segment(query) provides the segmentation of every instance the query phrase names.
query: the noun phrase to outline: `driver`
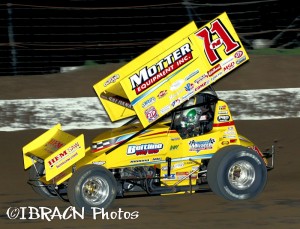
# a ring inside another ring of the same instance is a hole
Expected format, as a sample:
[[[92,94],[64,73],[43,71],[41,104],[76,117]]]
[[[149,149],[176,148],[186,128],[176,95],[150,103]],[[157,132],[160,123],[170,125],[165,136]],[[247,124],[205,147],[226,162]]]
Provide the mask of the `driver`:
[[[191,109],[186,111],[181,121],[181,127],[187,137],[190,137],[198,135],[200,126],[199,124],[201,113],[201,109],[199,108],[193,108]]]
[[[214,116],[210,116],[210,113],[208,112],[208,108],[207,108],[203,106],[197,106],[186,110],[184,110],[182,114],[181,114],[179,131],[182,138],[187,138],[201,135],[210,130],[209,129],[206,125],[208,121]],[[204,102],[198,98],[198,101],[196,97],[192,97],[184,106],[187,107],[200,103]]]
[[[191,137],[199,135],[200,125],[200,118],[202,114],[201,109],[200,107],[193,107],[193,108],[183,111],[182,117],[180,123],[182,136],[186,138],[189,137]],[[194,97],[187,102],[185,106],[190,106],[194,105],[196,101]]]

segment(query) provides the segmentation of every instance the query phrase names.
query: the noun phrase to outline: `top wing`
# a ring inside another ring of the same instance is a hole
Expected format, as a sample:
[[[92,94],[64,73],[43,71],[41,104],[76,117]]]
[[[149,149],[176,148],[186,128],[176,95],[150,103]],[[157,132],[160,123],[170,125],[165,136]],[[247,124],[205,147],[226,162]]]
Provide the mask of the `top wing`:
[[[225,11],[220,15],[199,29],[197,27],[193,21],[150,49],[94,85],[95,90],[105,109],[112,121],[118,120],[132,116],[137,115],[143,126],[146,127],[150,124],[193,96],[201,91],[247,61],[249,57],[231,23]]]

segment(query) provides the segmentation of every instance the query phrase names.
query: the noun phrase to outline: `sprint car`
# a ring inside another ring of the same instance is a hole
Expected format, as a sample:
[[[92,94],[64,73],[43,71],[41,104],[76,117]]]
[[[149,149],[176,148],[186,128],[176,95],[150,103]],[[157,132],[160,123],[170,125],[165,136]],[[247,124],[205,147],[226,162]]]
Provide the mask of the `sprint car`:
[[[274,166],[274,147],[264,153],[252,141],[238,133],[228,105],[225,101],[219,98],[212,85],[218,80],[250,59],[225,12],[199,29],[193,21],[187,25],[94,85],[95,91],[112,122],[128,118],[126,123],[116,128],[105,129],[93,139],[89,147],[85,147],[84,135],[74,136],[62,130],[61,124],[57,124],[23,147],[24,170],[29,170],[29,183],[36,192],[46,198],[59,198],[80,209],[84,207],[87,213],[91,213],[93,207],[109,208],[115,199],[125,197],[130,193],[142,192],[151,195],[163,195],[187,193],[195,193],[203,187],[208,187],[217,195],[229,200],[242,200],[254,198],[262,192],[267,182],[267,174]]]

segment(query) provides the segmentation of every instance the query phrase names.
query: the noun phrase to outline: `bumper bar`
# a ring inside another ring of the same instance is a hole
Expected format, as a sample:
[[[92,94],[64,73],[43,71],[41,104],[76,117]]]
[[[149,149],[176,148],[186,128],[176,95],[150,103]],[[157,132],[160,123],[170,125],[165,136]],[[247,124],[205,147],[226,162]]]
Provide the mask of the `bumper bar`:
[[[267,162],[267,166],[266,166],[268,171],[274,169],[274,165],[275,151],[275,145],[272,145],[271,149],[267,150],[268,151],[263,152],[263,157]]]

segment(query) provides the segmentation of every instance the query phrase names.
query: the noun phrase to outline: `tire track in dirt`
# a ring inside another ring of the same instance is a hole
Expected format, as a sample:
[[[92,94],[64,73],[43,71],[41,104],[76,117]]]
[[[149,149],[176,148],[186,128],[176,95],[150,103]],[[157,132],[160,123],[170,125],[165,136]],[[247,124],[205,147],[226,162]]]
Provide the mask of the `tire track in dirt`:
[[[64,129],[88,129],[107,128],[119,126],[129,119],[112,123],[106,113],[97,97],[80,97],[78,98],[56,98],[34,99],[6,100],[0,100],[0,131],[14,131],[28,129],[48,129],[58,123],[62,124]],[[229,106],[234,119],[237,120],[256,120],[271,119],[294,118],[300,117],[300,88],[279,88],[277,89],[243,90],[217,91],[218,96],[226,101]]]

